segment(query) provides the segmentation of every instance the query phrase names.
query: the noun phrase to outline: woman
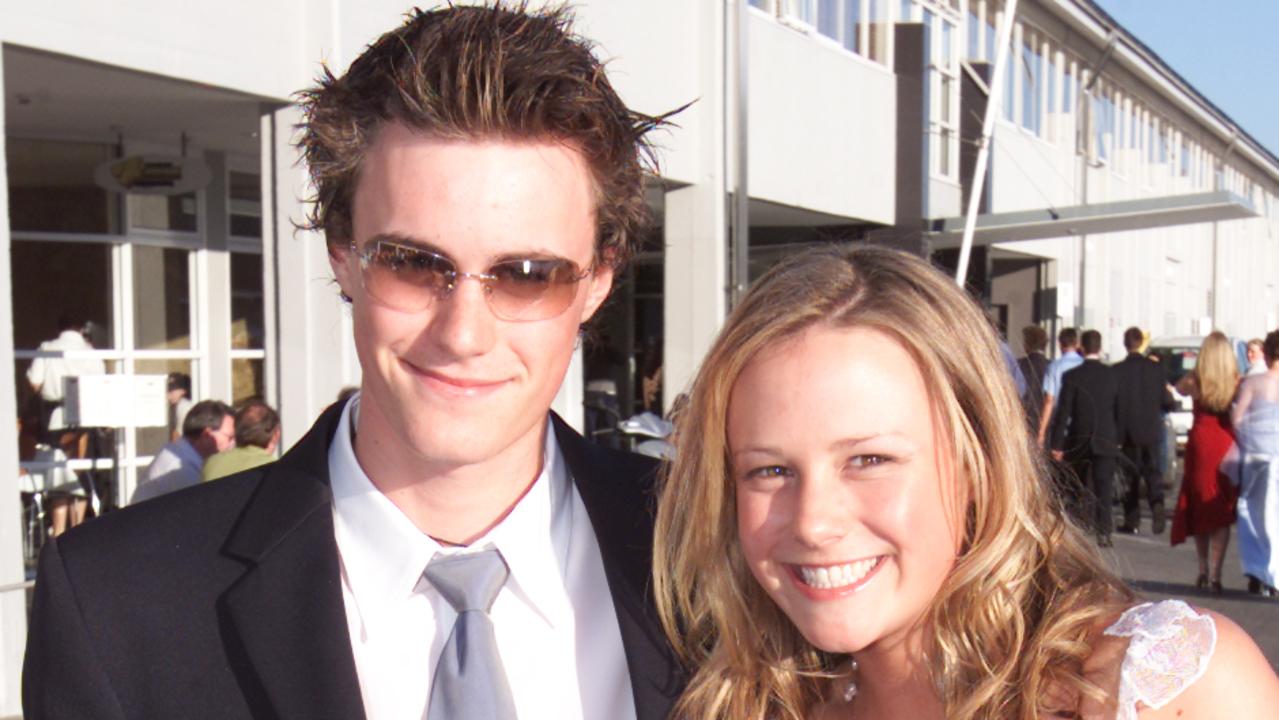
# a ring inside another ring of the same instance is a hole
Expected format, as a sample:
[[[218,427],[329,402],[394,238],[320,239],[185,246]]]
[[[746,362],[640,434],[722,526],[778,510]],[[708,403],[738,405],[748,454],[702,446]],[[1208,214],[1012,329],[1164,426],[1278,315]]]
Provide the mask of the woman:
[[[1239,376],[1237,361],[1229,339],[1221,332],[1212,332],[1203,341],[1193,370],[1178,381],[1177,391],[1193,399],[1193,420],[1184,452],[1182,484],[1172,523],[1171,545],[1178,545],[1189,536],[1194,536],[1199,568],[1197,588],[1210,588],[1215,595],[1222,592],[1221,571],[1230,536],[1230,529],[1235,520],[1237,495],[1235,485],[1220,473],[1221,462],[1234,442],[1229,416],[1230,405],[1237,388]]]
[[[1019,720],[1049,717],[1195,718],[1260,716],[1279,703],[1279,683],[1251,640],[1229,620],[1179,603],[1137,606],[1129,589],[1108,570],[1084,534],[1065,519],[1036,456],[991,326],[963,292],[917,257],[866,247],[850,250],[825,249],[788,258],[762,278],[733,313],[698,374],[677,425],[677,455],[661,493],[655,554],[655,592],[668,635],[694,671],[675,718],[877,718]],[[1150,659],[1175,657],[1176,673],[1151,672]]]
[[[1265,372],[1251,375],[1242,382],[1231,412],[1232,425],[1236,428],[1242,466],[1238,512],[1240,553],[1244,573],[1249,577],[1249,592],[1278,598],[1279,554],[1273,546],[1279,540],[1279,329],[1268,334],[1263,342]]]

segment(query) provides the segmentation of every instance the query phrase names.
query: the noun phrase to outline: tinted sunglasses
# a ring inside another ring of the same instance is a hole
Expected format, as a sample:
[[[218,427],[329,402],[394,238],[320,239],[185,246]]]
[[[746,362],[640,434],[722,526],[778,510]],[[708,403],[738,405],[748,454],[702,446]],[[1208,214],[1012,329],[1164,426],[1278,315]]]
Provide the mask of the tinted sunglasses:
[[[427,309],[438,299],[446,297],[462,279],[471,278],[481,282],[488,305],[495,316],[505,321],[533,321],[549,319],[563,313],[572,303],[576,295],[578,282],[591,274],[592,267],[581,271],[574,262],[561,258],[534,258],[502,260],[481,273],[461,272],[450,258],[420,247],[388,240],[376,240],[359,249],[353,242],[351,248],[359,258],[364,288],[375,301],[393,309],[408,312],[417,312]]]

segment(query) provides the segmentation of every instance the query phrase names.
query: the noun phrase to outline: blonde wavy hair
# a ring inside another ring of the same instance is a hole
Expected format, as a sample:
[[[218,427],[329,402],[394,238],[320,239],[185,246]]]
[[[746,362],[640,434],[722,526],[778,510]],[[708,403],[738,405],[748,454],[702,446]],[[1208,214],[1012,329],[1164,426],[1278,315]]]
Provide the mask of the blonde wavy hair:
[[[1195,378],[1199,403],[1207,410],[1214,413],[1220,413],[1228,410],[1234,397],[1239,381],[1239,374],[1237,360],[1230,340],[1221,331],[1214,331],[1207,336],[1201,345],[1193,373]]]
[[[863,246],[840,249],[829,247],[788,258],[760,279],[732,314],[705,359],[676,425],[677,455],[661,488],[654,555],[655,589],[660,617],[677,652],[694,671],[673,717],[801,720],[821,702],[841,660],[810,645],[753,579],[739,548],[726,430],[729,395],[741,371],[761,350],[777,345],[813,326],[872,328],[897,339],[917,361],[955,458],[953,466],[968,500],[962,553],[926,614],[927,662],[950,720],[1028,720],[1086,697],[1105,700],[1105,695],[1082,671],[1101,624],[1133,598],[1127,587],[1108,570],[1089,539],[1065,517],[1023,421],[1021,405],[1002,358],[996,334],[980,309],[960,288],[921,259],[898,251]]]

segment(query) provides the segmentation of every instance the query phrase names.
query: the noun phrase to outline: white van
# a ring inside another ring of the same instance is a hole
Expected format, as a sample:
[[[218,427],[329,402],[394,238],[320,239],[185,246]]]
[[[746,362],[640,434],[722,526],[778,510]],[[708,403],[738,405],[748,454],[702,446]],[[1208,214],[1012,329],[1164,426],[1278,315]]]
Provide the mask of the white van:
[[[1147,356],[1154,354],[1159,357],[1161,366],[1165,371],[1168,384],[1174,386],[1187,373],[1195,367],[1200,346],[1204,340],[1203,336],[1159,337],[1152,340],[1146,350]],[[1174,388],[1173,393],[1181,408],[1169,414],[1169,418],[1175,432],[1178,446],[1184,446],[1193,419],[1192,412],[1192,398],[1177,393]],[[1241,376],[1247,371],[1246,340],[1231,337],[1231,343],[1235,350]]]

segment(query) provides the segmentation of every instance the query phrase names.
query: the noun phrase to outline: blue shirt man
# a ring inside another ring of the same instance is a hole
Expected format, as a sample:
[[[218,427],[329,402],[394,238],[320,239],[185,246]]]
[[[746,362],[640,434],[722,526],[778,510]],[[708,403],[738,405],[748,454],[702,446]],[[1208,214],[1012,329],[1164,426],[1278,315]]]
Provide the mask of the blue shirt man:
[[[1041,446],[1045,444],[1047,430],[1051,422],[1056,398],[1061,393],[1062,375],[1084,363],[1084,357],[1078,353],[1078,330],[1072,327],[1061,330],[1058,335],[1058,339],[1061,355],[1050,363],[1045,373],[1043,381],[1043,406],[1038,429],[1038,441]]]

